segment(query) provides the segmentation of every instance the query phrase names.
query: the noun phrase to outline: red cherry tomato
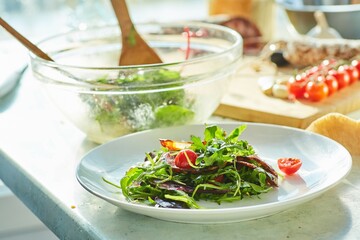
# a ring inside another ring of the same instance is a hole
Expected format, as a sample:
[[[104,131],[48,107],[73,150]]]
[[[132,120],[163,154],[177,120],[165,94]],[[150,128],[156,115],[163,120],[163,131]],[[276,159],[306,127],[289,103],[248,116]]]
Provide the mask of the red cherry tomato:
[[[327,75],[325,78],[325,83],[327,84],[329,92],[328,95],[330,95],[337,91],[338,89],[338,83],[335,77],[331,75]]]
[[[336,79],[337,80],[339,89],[343,88],[349,85],[350,81],[350,77],[348,73],[345,71],[343,67],[339,67],[339,69],[338,70],[334,70],[334,69],[329,71],[328,73],[329,75],[333,75]]]
[[[279,169],[284,173],[288,175],[291,175],[297,172],[300,168],[302,164],[302,162],[300,159],[296,158],[281,158],[277,161]]]
[[[355,82],[359,79],[359,72],[357,68],[351,65],[346,65],[345,64],[344,69],[349,75],[350,79],[349,84],[351,84]]]
[[[309,81],[306,87],[306,94],[305,94],[308,99],[312,101],[319,101],[327,97],[329,93],[329,90],[327,84],[326,85],[325,81],[322,81],[317,80],[317,81]]]
[[[175,165],[180,168],[183,168],[188,169],[193,167],[189,164],[189,160],[194,166],[197,158],[197,154],[193,151],[189,149],[186,149],[181,151],[176,155],[174,162],[175,160]]]
[[[306,90],[307,81],[306,75],[296,75],[295,77],[291,77],[288,82],[288,92],[296,98],[303,98]]]
[[[360,74],[360,61],[356,60],[353,60],[351,63],[351,65],[355,67],[358,71]],[[359,79],[360,81],[360,78]]]

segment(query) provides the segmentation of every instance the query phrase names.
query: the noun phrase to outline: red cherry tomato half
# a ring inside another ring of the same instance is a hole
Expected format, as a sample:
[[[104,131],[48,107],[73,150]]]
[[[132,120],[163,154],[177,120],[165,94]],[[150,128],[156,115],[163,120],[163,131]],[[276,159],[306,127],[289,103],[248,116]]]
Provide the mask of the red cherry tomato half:
[[[325,78],[325,83],[327,84],[329,92],[328,95],[330,95],[337,91],[338,89],[338,83],[335,77],[331,75],[327,75]]]
[[[355,82],[359,79],[359,72],[357,68],[351,65],[347,65],[343,67],[345,68],[344,69],[349,75],[350,79],[349,84],[351,84]]]
[[[337,80],[339,89],[343,88],[349,85],[350,81],[350,77],[348,73],[345,71],[343,67],[339,67],[339,69],[337,70],[330,70],[328,74],[331,75],[333,75],[336,79]]]
[[[281,171],[286,174],[289,175],[296,173],[300,168],[302,164],[302,162],[300,159],[296,158],[281,158],[276,162],[278,162],[278,166]]]
[[[189,160],[193,166],[195,163],[197,158],[197,154],[193,151],[189,149],[186,149],[181,151],[176,155],[174,162],[175,160],[175,165],[180,168],[183,168],[188,169],[193,167],[189,164]]]
[[[309,100],[314,101],[319,101],[327,97],[329,93],[329,89],[325,81],[321,80],[322,81],[314,81],[308,82],[307,86],[306,87],[306,96]]]

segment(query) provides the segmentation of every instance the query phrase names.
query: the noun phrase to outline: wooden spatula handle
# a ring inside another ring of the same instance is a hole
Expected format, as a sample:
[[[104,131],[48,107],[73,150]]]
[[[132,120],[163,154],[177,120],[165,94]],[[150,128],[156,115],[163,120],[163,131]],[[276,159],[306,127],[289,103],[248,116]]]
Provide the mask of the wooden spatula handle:
[[[6,30],[29,50],[37,56],[44,59],[49,61],[53,61],[50,57],[35,45],[32,43],[26,38],[18,32],[12,27],[4,20],[0,17],[0,25]]]
[[[131,28],[133,28],[133,24],[129,14],[127,6],[125,0],[111,0],[112,5],[119,23],[122,33],[126,33],[130,32]]]

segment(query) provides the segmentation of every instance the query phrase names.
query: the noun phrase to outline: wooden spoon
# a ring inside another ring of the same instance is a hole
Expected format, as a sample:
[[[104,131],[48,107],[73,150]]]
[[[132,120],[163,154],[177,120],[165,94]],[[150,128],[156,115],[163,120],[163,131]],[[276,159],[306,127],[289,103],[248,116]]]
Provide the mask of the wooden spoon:
[[[2,26],[14,37],[25,47],[31,52],[40,58],[50,61],[55,62],[52,58],[31,42],[7,23],[7,22],[0,17],[0,26]],[[54,68],[66,76],[72,79],[83,82],[83,79],[79,78],[75,76],[71,73],[60,68],[56,67]]]
[[[129,14],[125,0],[111,0],[112,5],[120,26],[122,37],[122,47],[119,65],[138,65],[147,64],[162,63],[162,61],[156,53],[142,38],[137,32]]]
[[[3,27],[24,46],[30,51],[37,56],[41,58],[49,61],[53,61],[50,57],[35,45],[18,32],[12,27],[4,20],[0,17],[0,25]]]

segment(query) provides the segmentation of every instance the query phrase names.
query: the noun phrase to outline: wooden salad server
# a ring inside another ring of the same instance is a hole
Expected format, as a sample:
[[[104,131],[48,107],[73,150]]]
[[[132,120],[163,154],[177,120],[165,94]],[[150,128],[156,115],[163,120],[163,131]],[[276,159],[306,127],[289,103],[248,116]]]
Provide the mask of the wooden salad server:
[[[24,46],[30,51],[37,56],[41,58],[49,61],[53,61],[50,57],[35,45],[22,35],[18,32],[12,27],[4,20],[0,17],[0,25],[6,30],[14,37]]]
[[[21,34],[18,32],[4,20],[0,17],[0,26],[2,26],[25,47],[31,52],[35,55],[42,59],[50,61],[55,62],[52,58],[31,42]],[[77,77],[73,75],[73,74],[58,67],[55,67],[59,72],[68,77],[75,80],[83,82],[83,79]]]
[[[121,55],[119,61],[119,66],[126,65],[138,65],[149,64],[162,63],[162,61],[155,51],[149,46],[139,34],[136,30],[134,25],[130,17],[127,6],[125,0],[111,0],[112,5],[120,26],[122,38],[122,46]]]

